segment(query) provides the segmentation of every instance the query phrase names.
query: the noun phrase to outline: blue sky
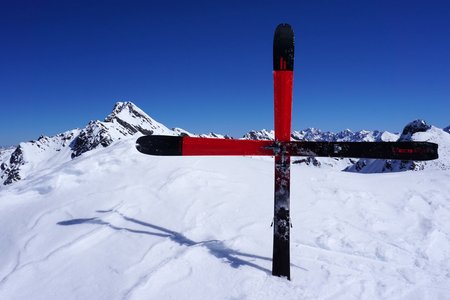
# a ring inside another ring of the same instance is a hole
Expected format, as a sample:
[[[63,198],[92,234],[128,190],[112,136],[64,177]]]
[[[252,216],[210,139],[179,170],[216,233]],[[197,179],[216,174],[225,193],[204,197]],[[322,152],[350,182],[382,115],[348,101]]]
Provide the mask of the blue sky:
[[[296,35],[296,50],[293,119],[293,129],[313,127],[331,131],[369,129],[400,131],[407,122],[419,118],[439,127],[450,126],[450,1],[343,1],[143,1],[1,1],[0,8],[0,145],[10,145],[86,125],[91,119],[103,119],[112,109],[115,101],[132,101],[154,118],[170,127],[180,127],[195,133],[216,132],[238,137],[252,129],[273,128],[272,43],[274,29],[278,23],[291,23]]]

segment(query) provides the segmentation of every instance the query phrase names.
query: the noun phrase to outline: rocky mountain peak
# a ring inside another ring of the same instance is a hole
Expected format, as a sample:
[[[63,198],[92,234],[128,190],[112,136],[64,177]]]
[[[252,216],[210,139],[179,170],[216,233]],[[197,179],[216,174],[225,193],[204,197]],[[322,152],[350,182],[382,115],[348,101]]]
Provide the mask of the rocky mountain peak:
[[[164,126],[155,121],[139,108],[131,102],[117,102],[114,107],[113,110],[104,120],[105,123],[118,123],[127,131],[122,133],[125,135],[132,135],[138,132],[146,135],[150,135],[159,129],[163,127],[164,131],[169,130]]]
[[[112,111],[104,120],[104,122],[111,122],[115,119],[128,119],[129,117],[134,118],[151,119],[148,115],[139,108],[133,103],[128,101],[124,102],[116,102]]]
[[[418,119],[409,123],[405,126],[399,139],[399,141],[401,141],[410,140],[411,136],[416,133],[421,132],[425,132],[432,128],[431,127],[431,126],[427,124],[424,120]]]

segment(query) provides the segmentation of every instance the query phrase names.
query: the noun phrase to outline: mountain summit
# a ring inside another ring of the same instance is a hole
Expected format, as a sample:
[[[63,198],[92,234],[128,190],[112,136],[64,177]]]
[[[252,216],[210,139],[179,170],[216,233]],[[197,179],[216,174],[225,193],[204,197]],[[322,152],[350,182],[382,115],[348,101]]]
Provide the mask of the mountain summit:
[[[102,147],[107,147],[119,140],[138,134],[178,135],[178,134],[150,117],[138,107],[131,102],[117,102],[112,111],[103,121],[96,120],[90,121],[83,129],[76,129],[62,133],[52,137],[42,136],[35,140],[28,142],[21,143],[15,148],[3,150],[0,157],[0,182],[6,185],[25,178],[27,175],[50,164],[61,163],[69,161],[89,151]]]
[[[175,132],[153,119],[131,102],[117,102],[114,107],[113,111],[105,118],[103,122],[97,120],[89,122],[76,138],[71,145],[73,151],[72,158],[79,156],[88,151],[95,149],[100,145],[106,147],[115,141],[137,134],[152,135],[150,134],[167,135],[177,135]]]
[[[173,131],[167,128],[167,127],[151,118],[143,111],[131,102],[117,102],[115,105],[113,110],[104,120],[105,123],[115,123],[119,124],[126,129],[126,132],[121,132],[125,135],[131,135],[135,134],[139,132],[145,135],[150,135],[155,133],[162,134],[173,135]]]

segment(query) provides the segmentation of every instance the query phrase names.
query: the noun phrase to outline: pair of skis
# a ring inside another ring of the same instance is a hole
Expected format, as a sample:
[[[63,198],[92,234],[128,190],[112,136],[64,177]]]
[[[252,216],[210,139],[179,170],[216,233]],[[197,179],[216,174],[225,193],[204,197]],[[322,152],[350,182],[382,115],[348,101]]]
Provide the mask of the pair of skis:
[[[289,24],[280,24],[275,31],[273,47],[274,102],[275,124],[275,141],[220,139],[172,136],[144,136],[139,138],[136,145],[137,149],[144,154],[170,156],[176,155],[189,156],[231,155],[240,156],[275,156],[274,230],[272,275],[290,278],[290,253],[289,249],[290,229],[290,156],[344,157],[407,160],[432,160],[438,157],[436,144],[425,142],[315,142],[291,141],[292,90],[293,82],[294,56],[294,32]]]

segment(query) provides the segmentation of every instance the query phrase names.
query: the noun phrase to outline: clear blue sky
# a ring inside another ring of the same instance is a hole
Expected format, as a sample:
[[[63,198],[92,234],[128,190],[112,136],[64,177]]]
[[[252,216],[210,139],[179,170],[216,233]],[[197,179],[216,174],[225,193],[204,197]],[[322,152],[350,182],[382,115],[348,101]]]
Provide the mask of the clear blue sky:
[[[272,46],[273,32],[278,23],[286,22],[292,25],[296,34],[296,51],[293,116],[293,129],[315,127],[330,131],[369,129],[400,131],[407,122],[420,117],[439,127],[450,126],[450,1],[341,0],[319,1],[118,1],[111,0],[73,1],[18,1],[0,1],[0,145],[10,145],[37,138],[40,134],[51,135],[85,125],[90,119],[103,119],[111,110],[116,101],[132,101],[154,118],[170,127],[179,127],[198,133],[213,131],[238,137],[251,129],[273,129]]]

